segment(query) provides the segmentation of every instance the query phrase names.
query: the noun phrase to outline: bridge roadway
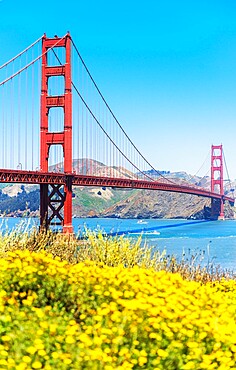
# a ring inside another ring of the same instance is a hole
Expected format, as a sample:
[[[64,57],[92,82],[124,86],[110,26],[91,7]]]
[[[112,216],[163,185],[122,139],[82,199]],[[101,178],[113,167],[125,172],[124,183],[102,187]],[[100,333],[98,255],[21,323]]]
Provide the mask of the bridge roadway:
[[[71,173],[58,173],[50,172],[44,173],[40,171],[12,170],[0,169],[0,183],[16,183],[39,184],[55,184],[62,185],[71,183],[74,186],[89,186],[110,187],[123,188],[144,189],[165,191],[190,194],[215,199],[221,199],[229,201],[233,205],[235,199],[225,195],[223,197],[219,194],[199,188],[182,185],[163,183],[156,181],[151,181],[121,178],[110,178],[82,175],[78,175]]]

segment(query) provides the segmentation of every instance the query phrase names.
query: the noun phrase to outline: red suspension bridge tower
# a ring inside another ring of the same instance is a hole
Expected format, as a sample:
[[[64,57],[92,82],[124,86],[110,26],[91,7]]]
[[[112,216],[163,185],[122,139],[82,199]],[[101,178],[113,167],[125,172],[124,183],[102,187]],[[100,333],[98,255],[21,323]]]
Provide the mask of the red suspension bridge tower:
[[[61,145],[63,149],[63,169],[65,174],[72,174],[72,95],[71,72],[71,38],[69,33],[62,39],[56,38],[47,38],[45,34],[42,40],[42,74],[41,97],[41,111],[40,134],[40,172],[49,172],[49,162],[50,148],[54,145]],[[40,184],[40,222],[47,227],[53,222],[53,224],[63,225],[63,232],[73,233],[72,220],[72,181],[71,176],[66,176],[67,180],[65,185],[45,184]],[[64,130],[60,132],[53,132],[49,131],[49,112],[51,108],[62,108],[64,113]],[[48,49],[54,46],[65,49],[65,65],[60,65],[52,66],[48,64]],[[55,96],[49,95],[48,82],[50,78],[62,77],[64,77],[64,94]]]
[[[224,219],[224,203],[223,198],[224,194],[223,175],[223,152],[222,145],[212,145],[211,150],[211,192],[218,193],[221,195],[221,200],[212,198],[211,203],[211,213],[212,217],[214,217],[218,216],[219,219]]]

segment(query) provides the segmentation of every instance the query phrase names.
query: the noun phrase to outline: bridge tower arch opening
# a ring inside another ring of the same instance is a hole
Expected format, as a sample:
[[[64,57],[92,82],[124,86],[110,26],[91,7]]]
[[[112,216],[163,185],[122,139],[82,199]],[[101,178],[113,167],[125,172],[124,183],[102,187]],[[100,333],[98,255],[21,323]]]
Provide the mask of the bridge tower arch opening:
[[[211,148],[211,192],[218,193],[221,195],[221,199],[216,199],[212,198],[211,203],[211,217],[213,218],[224,219],[224,203],[223,198],[224,194],[223,169],[223,152],[222,145],[212,145]]]
[[[40,224],[47,228],[52,224],[63,225],[63,232],[73,233],[72,220],[72,181],[71,176],[66,176],[66,174],[72,174],[72,96],[71,73],[71,38],[69,33],[61,39],[56,36],[53,38],[47,38],[45,34],[42,39],[42,67],[40,127],[40,172],[49,172],[49,163],[50,147],[58,145],[62,146],[63,152],[63,159],[62,167],[64,172],[66,177],[66,181],[65,185],[46,184],[40,184]],[[49,117],[50,109],[63,109],[63,126],[60,131],[50,130]],[[48,56],[48,50],[54,47],[65,49],[65,59],[64,64],[57,63],[53,64],[49,63]],[[60,92],[56,95],[55,90],[51,96],[50,89],[50,79],[64,79],[64,93]]]

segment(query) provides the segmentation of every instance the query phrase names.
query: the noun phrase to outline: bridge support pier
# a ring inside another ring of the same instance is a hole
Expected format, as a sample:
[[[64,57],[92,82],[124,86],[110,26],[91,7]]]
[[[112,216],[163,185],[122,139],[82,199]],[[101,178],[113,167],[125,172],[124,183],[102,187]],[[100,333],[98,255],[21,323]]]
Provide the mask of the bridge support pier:
[[[73,233],[72,218],[72,177],[67,176],[66,184],[64,187],[64,192],[65,196],[64,203],[64,215],[63,232],[66,233]]]
[[[72,181],[70,177],[66,185],[54,185],[40,184],[40,226],[44,228],[48,229],[50,225],[57,226],[63,225],[63,233],[73,233],[72,220]]]
[[[48,184],[40,184],[40,225],[41,229],[42,227],[47,229],[49,225],[48,224],[47,219],[48,221]]]
[[[212,199],[211,202],[211,219],[216,220],[224,220],[224,203],[222,198],[220,199]]]

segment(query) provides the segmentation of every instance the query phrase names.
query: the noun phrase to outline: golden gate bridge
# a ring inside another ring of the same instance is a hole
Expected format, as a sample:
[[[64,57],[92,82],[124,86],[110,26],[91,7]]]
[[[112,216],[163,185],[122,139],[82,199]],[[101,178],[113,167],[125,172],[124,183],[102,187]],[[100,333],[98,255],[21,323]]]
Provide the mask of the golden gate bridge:
[[[152,166],[135,145],[127,134],[111,109],[97,85],[69,33],[61,37],[48,38],[45,34],[24,50],[0,67],[0,122],[1,128],[0,183],[40,184],[40,224],[49,227],[52,222],[63,226],[63,231],[72,233],[72,208],[73,186],[95,186],[124,188],[147,189],[191,194],[211,198],[211,207],[212,217],[224,218],[224,202],[228,201],[234,205],[234,198],[224,194],[223,177],[223,152],[222,145],[211,145],[211,189],[205,189],[189,183],[179,184],[166,177]],[[80,166],[75,166],[74,158],[80,158]]]

